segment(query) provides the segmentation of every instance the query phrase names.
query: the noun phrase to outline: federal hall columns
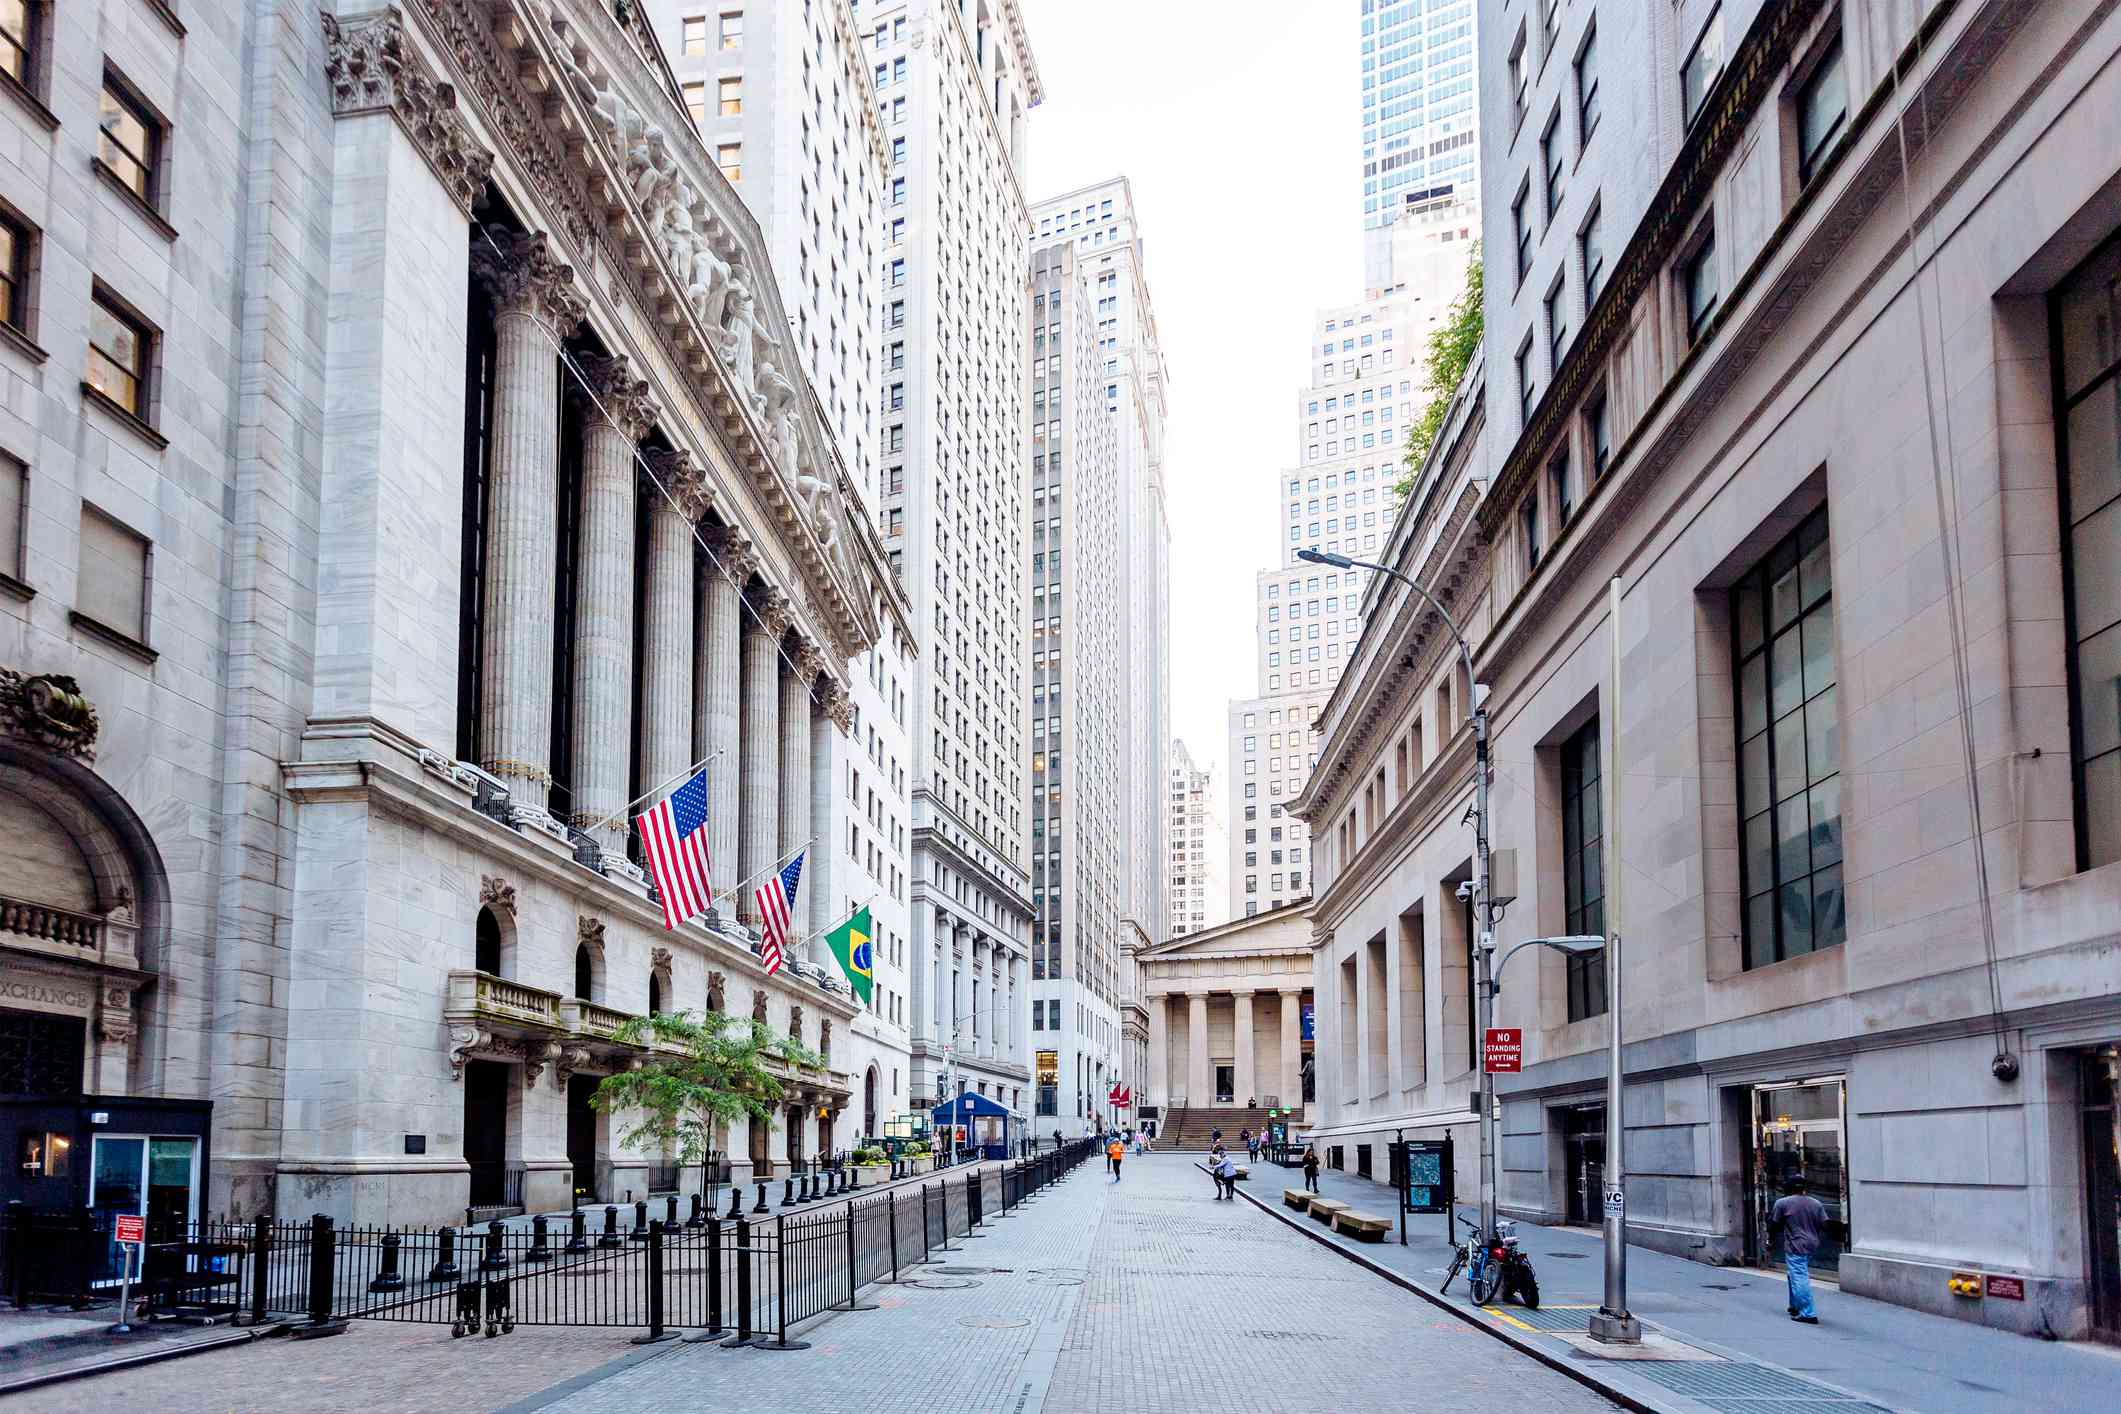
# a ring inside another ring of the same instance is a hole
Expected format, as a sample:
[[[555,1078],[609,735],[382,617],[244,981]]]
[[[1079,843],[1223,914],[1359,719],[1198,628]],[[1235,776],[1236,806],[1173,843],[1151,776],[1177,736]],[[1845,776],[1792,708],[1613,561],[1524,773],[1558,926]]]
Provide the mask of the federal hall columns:
[[[491,226],[471,235],[471,271],[492,299],[494,339],[477,710],[479,765],[505,783],[520,820],[552,809],[556,767],[565,774],[564,822],[586,832],[610,859],[626,858],[628,799],[675,783],[692,763],[712,757],[708,812],[714,885],[751,917],[750,892],[776,862],[822,836],[834,795],[813,773],[829,767],[830,730],[852,725],[846,698],[821,647],[799,630],[795,602],[764,580],[761,555],[742,533],[705,520],[712,498],[706,471],[654,431],[659,411],[649,386],[626,358],[583,350],[569,355],[580,376],[562,372],[562,347],[584,321],[587,305],[544,236]],[[567,730],[554,743],[555,583],[561,572],[562,387],[579,412],[580,473]],[[807,870],[794,921],[804,936],[826,920],[828,869]]]
[[[1302,1104],[1302,988],[1260,988],[1153,992],[1148,1004],[1148,1103],[1164,1105],[1183,1099],[1189,1108],[1217,1104],[1216,1071],[1225,1066],[1231,1072],[1230,1106],[1266,1105],[1270,1096],[1287,1108]],[[1278,1046],[1275,1021],[1260,1014],[1266,1007],[1278,1010]],[[1174,1032],[1184,1054],[1174,1057]],[[1184,1008],[1175,1019],[1173,1008]]]

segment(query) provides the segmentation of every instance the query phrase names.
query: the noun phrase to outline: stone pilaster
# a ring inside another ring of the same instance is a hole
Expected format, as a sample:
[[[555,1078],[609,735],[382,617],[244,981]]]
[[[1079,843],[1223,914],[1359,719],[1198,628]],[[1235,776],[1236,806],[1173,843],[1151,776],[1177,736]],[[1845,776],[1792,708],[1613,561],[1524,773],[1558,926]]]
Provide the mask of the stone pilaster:
[[[1169,1074],[1169,1000],[1165,994],[1153,993],[1147,999],[1149,1031],[1148,1054],[1148,1076],[1145,1084],[1146,1102],[1157,1107],[1160,1115],[1167,1103],[1170,1091]]]
[[[791,854],[813,838],[811,778],[812,766],[811,698],[813,685],[822,666],[821,656],[807,640],[790,639],[791,648],[779,679],[779,814],[777,854]],[[819,896],[819,877],[811,875],[812,863],[806,860],[804,882],[793,913],[791,933],[806,937],[812,930],[812,919],[821,916],[813,910]]]
[[[1234,1058],[1233,1096],[1238,1103],[1248,1105],[1255,1103],[1261,1091],[1256,1073],[1256,1054],[1254,1033],[1253,992],[1241,989],[1234,994]]]
[[[585,304],[573,288],[573,269],[557,259],[543,233],[522,234],[491,226],[472,232],[472,270],[494,298],[496,335],[480,701],[482,766],[508,784],[516,808],[544,810],[550,785],[550,691],[553,657],[559,390],[558,344],[585,316]]]
[[[1284,1106],[1302,1105],[1301,1072],[1301,992],[1285,990],[1280,993],[1282,1048],[1280,1062],[1280,1098]]]
[[[845,696],[845,688],[827,674],[820,679],[809,720],[810,756],[809,833],[820,841],[807,868],[815,870],[815,893],[811,893],[814,927],[826,927],[860,899],[844,899],[837,888],[838,846],[833,811],[839,789],[834,750],[838,708],[835,703]],[[821,952],[821,965],[830,965]],[[849,882],[859,885],[859,875]]]
[[[640,776],[635,793],[650,791],[682,773],[692,761],[694,667],[695,558],[692,526],[704,509],[697,470],[688,453],[658,450],[649,454],[639,493],[649,500],[642,631],[643,661],[640,733]]]
[[[1208,1043],[1208,998],[1205,992],[1188,993],[1188,1073],[1186,1098],[1189,1107],[1207,1107],[1214,1102]]]
[[[742,776],[739,757],[742,714],[741,642],[744,636],[743,585],[758,568],[758,557],[752,544],[727,527],[711,526],[702,529],[707,549],[699,564],[700,596],[694,684],[693,759],[720,752],[710,769],[709,820],[713,880],[718,895],[733,887],[739,877],[739,829]]]
[[[779,834],[780,641],[790,622],[786,602],[778,591],[767,589],[752,596],[743,630],[741,654],[742,716],[740,743],[741,809],[740,878],[745,881],[738,905],[746,920],[757,921],[751,895],[762,875],[777,859]]]
[[[582,830],[616,815],[616,819],[591,832],[600,849],[623,856],[627,825],[623,812],[628,796],[634,631],[635,450],[654,418],[656,406],[626,359],[587,355],[580,360],[587,386],[575,389],[583,414],[583,465],[576,589],[572,824]]]

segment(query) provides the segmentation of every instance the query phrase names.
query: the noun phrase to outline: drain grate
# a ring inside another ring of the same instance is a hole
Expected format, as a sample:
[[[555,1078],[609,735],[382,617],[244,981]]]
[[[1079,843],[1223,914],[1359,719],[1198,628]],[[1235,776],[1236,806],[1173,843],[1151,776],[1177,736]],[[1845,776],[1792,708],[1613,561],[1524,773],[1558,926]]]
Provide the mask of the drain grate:
[[[1644,1362],[1630,1366],[1630,1372],[1732,1414],[1798,1414],[1799,1410],[1817,1408],[1841,1414],[1880,1407],[1781,1370],[1745,1362]]]
[[[1243,1337],[1250,1340],[1289,1342],[1328,1342],[1338,1338],[1330,1334],[1318,1332],[1280,1330],[1255,1330],[1242,1332]]]
[[[1483,1312],[1505,1318],[1539,1330],[1579,1333],[1586,1329],[1590,1313],[1598,1308],[1591,1306],[1544,1306],[1534,1310],[1512,1304],[1480,1307]]]

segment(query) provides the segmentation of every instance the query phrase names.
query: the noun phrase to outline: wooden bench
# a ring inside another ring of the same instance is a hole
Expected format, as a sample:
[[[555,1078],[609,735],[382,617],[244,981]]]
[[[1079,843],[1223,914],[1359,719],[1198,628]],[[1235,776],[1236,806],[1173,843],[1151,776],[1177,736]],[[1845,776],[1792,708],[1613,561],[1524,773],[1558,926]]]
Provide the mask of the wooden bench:
[[[1313,1196],[1309,1190],[1298,1188],[1285,1188],[1283,1196],[1285,1205],[1299,1212],[1306,1211]]]
[[[1349,1204],[1336,1200],[1329,1200],[1314,1197],[1309,1206],[1311,1216],[1330,1227],[1339,1213],[1347,1210]]]
[[[1233,1178],[1233,1181],[1246,1181],[1249,1177],[1249,1166],[1240,1164],[1235,1166]]]
[[[1383,1241],[1389,1229],[1389,1221],[1383,1217],[1350,1209],[1345,1209],[1334,1216],[1332,1226],[1337,1233],[1354,1237],[1363,1242],[1378,1243]]]

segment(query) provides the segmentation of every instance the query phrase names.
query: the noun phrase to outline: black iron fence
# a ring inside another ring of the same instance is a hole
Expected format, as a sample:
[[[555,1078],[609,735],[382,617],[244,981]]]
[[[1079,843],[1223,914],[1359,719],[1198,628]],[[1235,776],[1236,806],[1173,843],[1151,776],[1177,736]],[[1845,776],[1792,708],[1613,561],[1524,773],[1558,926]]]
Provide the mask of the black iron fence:
[[[852,1168],[825,1168],[784,1180],[784,1207],[769,1214],[762,1183],[756,1208],[744,1209],[745,1189],[732,1188],[726,1213],[696,1194],[684,1203],[677,1194],[550,1217],[426,1231],[340,1226],[322,1214],[308,1221],[188,1222],[153,1231],[135,1275],[141,1316],[219,1314],[253,1322],[298,1320],[321,1329],[355,1318],[450,1325],[456,1335],[499,1335],[522,1325],[643,1328],[653,1337],[683,1327],[794,1349],[788,1330],[830,1309],[858,1309],[863,1286],[892,1280],[1032,1197],[1096,1152],[1095,1141],[1081,1141],[1033,1159],[857,1196]],[[114,1298],[121,1268],[107,1213],[45,1214],[14,1207],[0,1224],[0,1286],[18,1305],[54,1301],[82,1304]],[[846,1200],[806,1212],[806,1205],[844,1196]]]

